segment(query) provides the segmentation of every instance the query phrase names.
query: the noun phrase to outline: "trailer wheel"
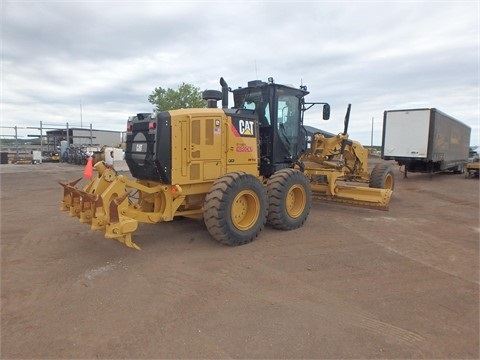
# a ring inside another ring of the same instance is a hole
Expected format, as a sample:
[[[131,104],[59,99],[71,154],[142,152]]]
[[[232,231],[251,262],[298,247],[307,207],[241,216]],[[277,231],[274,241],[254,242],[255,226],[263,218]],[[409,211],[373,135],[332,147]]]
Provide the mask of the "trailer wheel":
[[[454,174],[464,174],[465,170],[464,165],[458,165],[453,171]]]
[[[290,230],[298,228],[302,226],[306,220],[310,212],[312,195],[310,185],[306,176],[298,170],[289,168],[279,170],[270,177],[267,183],[267,192],[269,204],[268,210],[267,221],[272,227],[282,230]]]
[[[234,172],[225,175],[215,181],[205,198],[204,205],[204,221],[208,231],[214,239],[224,244],[234,246],[242,245],[253,241],[264,227],[266,221],[267,205],[266,191],[262,183],[255,176],[242,172]]]
[[[393,171],[390,165],[384,164],[376,164],[371,173],[369,183],[369,187],[374,188],[387,189],[394,190],[394,176]]]

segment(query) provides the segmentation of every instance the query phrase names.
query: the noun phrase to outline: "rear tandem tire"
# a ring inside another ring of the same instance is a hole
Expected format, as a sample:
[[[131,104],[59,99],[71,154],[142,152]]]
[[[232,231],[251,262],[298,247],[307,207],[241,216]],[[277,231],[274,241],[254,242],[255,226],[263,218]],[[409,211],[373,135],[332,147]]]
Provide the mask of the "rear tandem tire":
[[[393,171],[390,165],[384,164],[377,164],[372,171],[370,176],[369,185],[370,188],[376,188],[394,190],[394,176]]]
[[[265,225],[267,212],[267,200],[265,188],[261,182],[255,176],[242,172],[233,172],[225,175],[215,181],[205,198],[204,205],[204,221],[207,229],[214,239],[224,244],[234,246],[246,244],[254,240],[258,235]]]
[[[301,171],[294,169],[288,168],[279,170],[270,177],[267,183],[267,192],[269,204],[267,221],[272,227],[282,230],[292,230],[301,227],[306,220],[310,212],[312,195],[310,184],[306,176]]]

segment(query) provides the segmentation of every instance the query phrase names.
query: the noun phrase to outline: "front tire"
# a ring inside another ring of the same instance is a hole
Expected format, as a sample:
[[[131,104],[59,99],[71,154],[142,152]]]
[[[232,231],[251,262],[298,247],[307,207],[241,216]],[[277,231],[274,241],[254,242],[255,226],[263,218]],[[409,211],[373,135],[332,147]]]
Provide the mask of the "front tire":
[[[369,183],[369,187],[372,188],[388,189],[393,191],[394,187],[394,176],[393,171],[390,165],[384,164],[377,164],[372,171],[370,177]]]
[[[288,168],[279,170],[270,177],[267,183],[267,192],[269,204],[267,221],[272,227],[282,230],[292,230],[301,227],[307,219],[310,211],[312,194],[309,182],[305,174],[295,169]]]
[[[214,239],[224,244],[234,246],[242,245],[253,241],[258,235],[265,225],[267,212],[267,200],[265,188],[257,178],[244,172],[234,172],[225,175],[215,181],[205,198],[204,205],[204,221],[208,231]]]

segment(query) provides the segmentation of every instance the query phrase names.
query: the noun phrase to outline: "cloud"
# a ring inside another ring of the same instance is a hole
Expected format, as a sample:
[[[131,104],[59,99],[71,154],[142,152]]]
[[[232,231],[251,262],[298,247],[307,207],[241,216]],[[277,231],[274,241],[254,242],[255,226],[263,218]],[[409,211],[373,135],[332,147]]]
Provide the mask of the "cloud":
[[[68,122],[74,126],[90,124],[99,129],[123,130],[128,116],[138,112],[150,111],[153,107],[146,99],[156,86],[177,88],[183,81],[202,88],[219,89],[218,79],[223,75],[232,88],[246,85],[249,80],[273,76],[277,82],[295,85],[306,84],[310,92],[309,101],[326,101],[332,104],[332,121],[323,122],[318,109],[312,108],[305,118],[310,124],[335,133],[343,130],[343,120],[347,104],[352,103],[350,137],[369,144],[373,117],[376,144],[380,144],[381,122],[384,110],[419,107],[435,107],[472,126],[472,143],[480,144],[479,126],[479,3],[471,1],[444,2],[436,1],[397,2],[255,1],[146,1],[7,1],[2,2],[2,79],[1,126],[38,126],[40,121],[61,126]]]

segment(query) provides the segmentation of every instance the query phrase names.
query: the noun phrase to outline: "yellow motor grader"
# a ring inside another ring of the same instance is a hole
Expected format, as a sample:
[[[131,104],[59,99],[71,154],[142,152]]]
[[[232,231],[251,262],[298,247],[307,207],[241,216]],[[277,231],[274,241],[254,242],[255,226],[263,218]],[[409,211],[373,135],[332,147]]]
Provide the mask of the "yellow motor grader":
[[[267,83],[257,80],[232,91],[221,77],[222,91],[206,90],[203,95],[208,107],[139,114],[128,119],[125,158],[131,174],[135,179],[120,174],[103,162],[96,163],[94,176],[81,188],[76,187],[82,178],[63,185],[62,210],[90,225],[91,229],[104,231],[106,238],[115,239],[130,247],[140,249],[131,238],[139,223],[155,223],[172,220],[176,217],[202,218],[211,236],[219,242],[230,245],[242,245],[250,242],[256,238],[266,223],[279,230],[290,230],[302,226],[308,217],[313,197],[320,197],[355,205],[362,205],[383,209],[388,207],[394,184],[393,172],[389,167],[377,166],[368,174],[368,153],[359,143],[348,139],[347,130],[350,106],[347,111],[344,132],[335,136],[320,132],[308,135],[303,125],[304,113],[313,106],[319,104],[323,106],[323,117],[326,121],[330,115],[330,107],[327,103],[305,102],[305,96],[309,93],[304,86],[298,88],[277,84],[270,77]],[[228,109],[228,92],[233,92],[234,106]],[[222,109],[216,106],[222,99]]]

